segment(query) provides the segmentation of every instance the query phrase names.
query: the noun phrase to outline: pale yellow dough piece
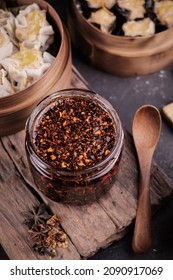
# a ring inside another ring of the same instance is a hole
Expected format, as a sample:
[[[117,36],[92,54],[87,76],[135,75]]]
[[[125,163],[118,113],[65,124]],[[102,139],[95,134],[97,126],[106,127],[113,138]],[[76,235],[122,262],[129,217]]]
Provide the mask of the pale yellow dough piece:
[[[133,36],[131,37],[140,36],[152,36],[155,32],[155,26],[154,22],[149,19],[150,18],[145,18],[145,19],[137,21],[128,21],[128,22],[123,24],[122,28],[124,32],[125,36]]]
[[[100,9],[97,11],[92,13],[91,16],[88,21],[92,23],[95,23],[100,25],[100,29],[104,32],[106,33],[110,33],[112,29],[115,25],[116,17],[114,14],[104,7],[105,8]]]
[[[123,9],[125,9],[129,11],[129,20],[133,20],[139,18],[143,18],[145,13],[146,12],[144,7],[145,1],[146,0],[117,0],[118,6]]]
[[[161,24],[165,25],[169,28],[173,26],[173,1],[165,0],[166,1],[157,2],[155,3],[154,8],[154,12],[156,13],[157,17],[161,23]]]

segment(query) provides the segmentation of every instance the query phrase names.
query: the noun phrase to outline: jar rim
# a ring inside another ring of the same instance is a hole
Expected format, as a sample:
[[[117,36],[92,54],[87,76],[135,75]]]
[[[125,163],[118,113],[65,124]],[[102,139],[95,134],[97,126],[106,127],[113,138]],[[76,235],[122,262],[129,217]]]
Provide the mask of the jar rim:
[[[66,89],[60,90],[50,94],[40,101],[35,108],[27,120],[25,128],[26,134],[26,141],[30,143],[27,146],[34,155],[34,158],[43,166],[49,169],[50,167],[54,172],[65,176],[82,175],[90,172],[96,169],[99,170],[107,163],[111,160],[113,155],[115,156],[112,158],[118,158],[121,152],[124,138],[124,134],[120,119],[116,111],[110,102],[103,97],[97,93],[91,90],[87,89],[70,88]],[[43,159],[35,150],[34,145],[32,140],[33,138],[33,130],[34,126],[32,125],[35,120],[40,116],[44,109],[56,100],[60,98],[75,97],[79,97],[88,98],[94,100],[107,111],[114,122],[118,136],[117,140],[114,146],[111,150],[109,154],[100,162],[99,162],[94,165],[81,170],[63,170],[59,168],[53,166]]]

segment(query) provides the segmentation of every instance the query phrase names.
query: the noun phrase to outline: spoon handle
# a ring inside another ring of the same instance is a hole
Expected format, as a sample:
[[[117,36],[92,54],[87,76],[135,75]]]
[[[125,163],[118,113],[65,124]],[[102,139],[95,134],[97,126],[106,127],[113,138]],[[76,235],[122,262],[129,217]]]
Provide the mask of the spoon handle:
[[[140,186],[139,190],[140,190],[137,208],[136,218],[134,232],[132,244],[133,251],[136,253],[146,253],[150,250],[152,241],[151,226],[151,212],[150,193],[149,186],[146,185],[144,181],[146,181],[141,179]]]

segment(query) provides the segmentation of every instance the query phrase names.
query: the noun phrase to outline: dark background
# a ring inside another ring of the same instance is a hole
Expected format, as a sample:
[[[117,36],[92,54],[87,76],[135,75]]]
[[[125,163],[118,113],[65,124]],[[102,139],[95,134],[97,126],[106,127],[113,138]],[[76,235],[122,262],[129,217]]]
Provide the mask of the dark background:
[[[150,104],[154,105],[162,112],[163,106],[173,101],[173,65],[171,65],[165,69],[151,75],[129,78],[121,78],[102,72],[87,64],[74,48],[72,48],[72,55],[73,63],[89,84],[91,88],[111,102],[118,113],[125,128],[130,132],[131,132],[132,123],[135,112],[142,104]],[[101,250],[94,256],[91,259],[158,259],[173,259],[173,197],[162,206],[153,217],[153,245],[151,250],[148,254],[138,255],[133,253],[131,247],[131,243],[133,231],[133,225],[130,227],[129,232],[122,240],[115,242],[109,247],[107,249]],[[162,118],[163,122],[161,135],[154,157],[155,161],[159,164],[168,176],[173,180],[173,128]],[[66,23],[66,18],[67,8],[69,0],[57,1],[58,0],[47,1],[52,4],[58,12],[64,22]],[[0,247],[0,258],[5,260],[6,256]]]

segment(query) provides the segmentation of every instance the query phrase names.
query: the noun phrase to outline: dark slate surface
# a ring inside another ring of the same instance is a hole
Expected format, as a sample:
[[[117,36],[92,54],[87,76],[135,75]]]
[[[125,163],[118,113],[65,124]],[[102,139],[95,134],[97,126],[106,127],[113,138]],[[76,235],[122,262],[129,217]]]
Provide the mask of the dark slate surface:
[[[113,105],[117,111],[121,119],[123,124],[130,133],[134,114],[138,107],[144,104],[153,104],[161,111],[163,106],[173,101],[173,65],[170,66],[154,74],[146,76],[130,78],[124,78],[116,77],[98,70],[86,64],[84,60],[79,55],[76,50],[73,49],[73,63],[90,85],[92,89],[108,99]],[[106,249],[100,251],[91,259],[169,259],[173,259],[173,199],[168,200],[164,205],[153,217],[153,245],[150,253],[142,255],[134,254],[131,249],[131,242],[133,231],[133,225],[129,230],[129,232],[124,239],[118,242],[114,242],[111,246]],[[155,160],[162,168],[169,177],[173,180],[173,128],[169,126],[163,118],[163,123],[161,137],[154,156]],[[65,7],[68,0],[62,1],[49,1],[59,12],[62,16],[62,19],[65,20]],[[2,249],[0,249],[0,258],[5,259]]]

